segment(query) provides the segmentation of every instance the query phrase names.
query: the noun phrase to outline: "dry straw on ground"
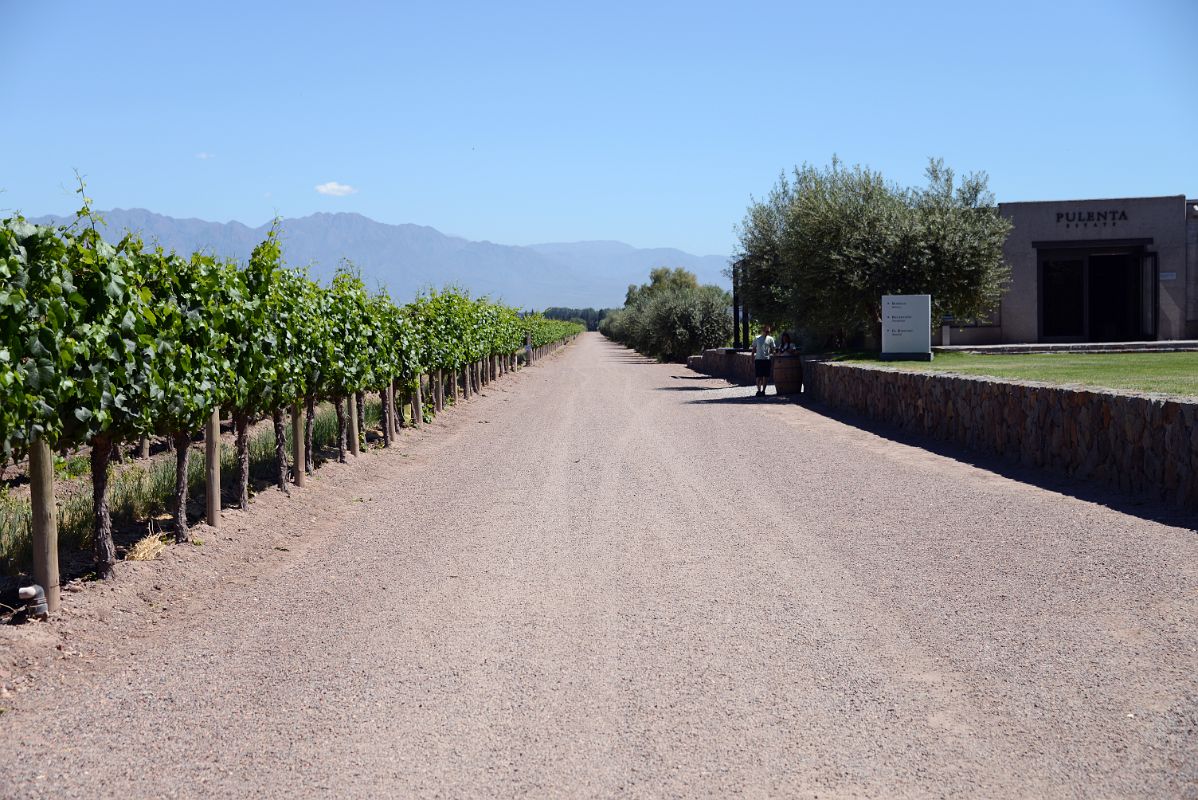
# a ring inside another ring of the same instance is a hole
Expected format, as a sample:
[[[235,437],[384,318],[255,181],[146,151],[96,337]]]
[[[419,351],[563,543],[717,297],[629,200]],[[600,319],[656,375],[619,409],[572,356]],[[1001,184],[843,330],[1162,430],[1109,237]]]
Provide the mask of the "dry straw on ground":
[[[157,559],[165,550],[167,546],[162,534],[152,531],[136,542],[129,550],[124,558],[130,561],[148,561]]]

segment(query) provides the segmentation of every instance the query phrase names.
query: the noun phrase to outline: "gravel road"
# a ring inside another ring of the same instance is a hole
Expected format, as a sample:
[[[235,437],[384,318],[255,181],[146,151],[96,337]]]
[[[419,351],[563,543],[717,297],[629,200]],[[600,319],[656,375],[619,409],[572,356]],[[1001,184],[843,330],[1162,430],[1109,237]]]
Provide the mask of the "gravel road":
[[[350,480],[315,482],[308,495],[346,506],[290,549],[269,551],[270,569],[228,565],[227,580],[180,612],[94,646],[94,657],[1,702],[0,797],[505,797],[509,796],[1066,797],[1198,797],[1198,538],[1192,520],[1154,521],[1152,508],[1129,514],[1073,496],[1070,484],[1028,483],[856,428],[806,409],[642,358],[591,334],[450,413],[408,450],[365,455]],[[263,527],[299,498],[257,513]]]

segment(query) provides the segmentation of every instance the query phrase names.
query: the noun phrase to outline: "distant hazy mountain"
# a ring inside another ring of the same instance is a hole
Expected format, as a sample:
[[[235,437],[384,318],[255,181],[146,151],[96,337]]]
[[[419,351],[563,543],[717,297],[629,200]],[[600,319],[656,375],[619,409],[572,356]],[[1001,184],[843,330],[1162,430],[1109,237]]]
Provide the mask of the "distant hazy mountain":
[[[647,282],[649,269],[656,266],[684,267],[695,273],[701,283],[712,283],[725,286],[729,283],[722,273],[728,263],[727,256],[697,256],[670,248],[639,249],[617,241],[595,241],[591,242],[535,244],[528,248],[571,267],[576,271],[588,275],[601,275],[618,285],[619,292],[615,302],[606,305],[621,306],[628,284]]]
[[[285,261],[292,266],[309,265],[315,278],[327,279],[344,257],[358,266],[369,287],[385,286],[396,299],[407,299],[422,289],[451,284],[525,308],[566,307],[619,307],[629,284],[646,282],[649,270],[655,266],[684,267],[695,272],[703,283],[727,284],[721,272],[728,260],[722,256],[696,256],[672,249],[638,249],[619,242],[590,242],[511,246],[447,236],[430,227],[409,224],[387,225],[355,213],[318,213],[302,218],[282,220]],[[106,238],[117,239],[127,231],[138,232],[147,243],[157,243],[183,253],[202,249],[227,257],[245,259],[270,226],[251,228],[238,222],[219,223],[193,219],[177,219],[141,209],[101,211],[107,223]],[[48,215],[32,221],[57,224],[65,219]]]

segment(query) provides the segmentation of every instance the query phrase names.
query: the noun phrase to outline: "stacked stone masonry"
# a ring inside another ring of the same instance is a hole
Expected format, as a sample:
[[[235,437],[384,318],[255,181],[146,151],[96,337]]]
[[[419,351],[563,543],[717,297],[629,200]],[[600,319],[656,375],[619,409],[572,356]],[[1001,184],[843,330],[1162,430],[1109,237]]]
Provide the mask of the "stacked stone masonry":
[[[1198,401],[972,377],[873,368],[814,361],[807,368],[807,388],[811,398],[830,407],[847,410],[941,440],[959,443],[970,449],[1007,456],[1029,466],[1044,468],[1185,508],[1198,509]]]
[[[700,366],[694,366],[688,358],[688,366],[701,372],[722,378],[731,382],[746,385],[751,385],[755,383],[755,375],[752,353],[721,349],[709,349],[704,351],[700,361]]]
[[[803,399],[858,414],[977,451],[1002,455],[1028,466],[1042,468],[1190,510],[1198,510],[1198,401],[994,379],[860,366],[805,359]],[[699,370],[738,383],[752,382],[741,377],[738,360],[749,360],[746,354],[726,354],[721,351],[705,351]]]

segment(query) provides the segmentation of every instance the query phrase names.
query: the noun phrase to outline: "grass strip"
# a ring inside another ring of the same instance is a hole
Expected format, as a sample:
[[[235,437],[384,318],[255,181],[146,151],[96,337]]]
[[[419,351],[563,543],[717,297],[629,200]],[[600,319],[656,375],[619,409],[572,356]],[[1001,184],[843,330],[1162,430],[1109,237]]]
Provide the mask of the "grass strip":
[[[1192,398],[1198,396],[1198,352],[1087,353],[984,354],[950,352],[936,353],[933,362],[880,361],[875,354],[845,354],[837,356],[835,360],[865,365],[990,377],[1011,380],[1023,380],[1144,393],[1160,393]]]

